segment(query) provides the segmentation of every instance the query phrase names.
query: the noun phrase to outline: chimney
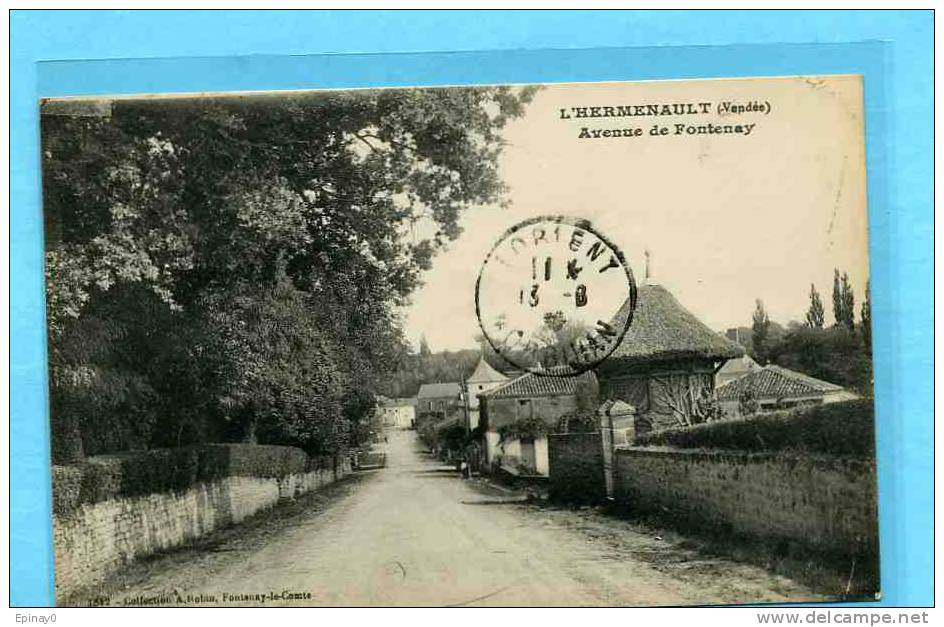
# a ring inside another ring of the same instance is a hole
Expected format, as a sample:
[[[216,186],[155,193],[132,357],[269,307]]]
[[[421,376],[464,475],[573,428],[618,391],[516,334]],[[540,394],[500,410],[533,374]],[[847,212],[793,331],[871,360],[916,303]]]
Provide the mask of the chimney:
[[[647,247],[644,252],[645,258],[645,281],[644,281],[646,285],[658,285],[658,282],[655,280],[654,275],[653,267],[652,256],[650,252]]]

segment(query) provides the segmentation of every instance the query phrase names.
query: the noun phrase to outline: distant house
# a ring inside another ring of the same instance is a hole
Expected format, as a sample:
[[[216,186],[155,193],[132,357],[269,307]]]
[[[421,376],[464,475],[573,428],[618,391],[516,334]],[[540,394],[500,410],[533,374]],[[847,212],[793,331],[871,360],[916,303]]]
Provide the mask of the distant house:
[[[464,385],[468,406],[469,429],[472,430],[479,426],[480,422],[479,403],[479,395],[497,387],[509,381],[509,377],[494,369],[484,358],[480,358],[479,362],[471,375],[465,380]]]
[[[514,474],[530,474],[548,476],[547,432],[554,432],[562,416],[577,409],[577,390],[580,385],[590,386],[594,392],[597,385],[596,378],[592,371],[576,376],[555,376],[555,372],[567,370],[567,366],[548,368],[545,374],[527,373],[480,395],[480,408],[482,421],[485,426],[486,457],[489,464],[497,463]],[[544,425],[531,435],[521,435],[514,427],[536,423]]]
[[[436,428],[443,428],[460,422],[463,417],[464,412],[461,399],[461,385],[457,382],[439,383],[423,384],[418,391],[415,410],[417,419],[424,417],[431,417],[440,421]]]
[[[757,403],[759,411],[770,411],[798,406],[815,405],[854,399],[859,396],[838,385],[828,382],[776,365],[766,365],[717,388],[717,395],[727,416],[740,417],[739,405],[742,395],[749,392]]]
[[[740,378],[751,372],[760,368],[760,365],[749,356],[745,354],[742,357],[729,360],[720,368],[715,377],[715,382],[716,388],[732,381]]]
[[[745,353],[742,347],[710,329],[682,306],[669,291],[660,285],[647,284],[638,287],[636,307],[631,324],[619,345],[597,369],[601,399],[620,399],[637,409],[636,432],[700,422],[698,399],[714,391],[716,374],[726,361],[740,357]],[[630,311],[628,298],[610,324],[623,328]]]
[[[413,426],[415,418],[414,398],[395,398],[393,399],[379,396],[377,410],[380,415],[382,423],[385,427],[391,427],[401,429],[408,429]]]

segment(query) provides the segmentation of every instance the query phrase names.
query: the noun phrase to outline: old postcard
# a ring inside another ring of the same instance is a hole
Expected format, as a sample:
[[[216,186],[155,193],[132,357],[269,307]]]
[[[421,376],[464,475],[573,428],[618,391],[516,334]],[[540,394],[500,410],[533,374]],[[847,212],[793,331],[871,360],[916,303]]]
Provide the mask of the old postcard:
[[[670,606],[874,599],[879,583],[863,92],[861,76],[835,76],[52,99],[41,102],[56,594],[60,606]]]

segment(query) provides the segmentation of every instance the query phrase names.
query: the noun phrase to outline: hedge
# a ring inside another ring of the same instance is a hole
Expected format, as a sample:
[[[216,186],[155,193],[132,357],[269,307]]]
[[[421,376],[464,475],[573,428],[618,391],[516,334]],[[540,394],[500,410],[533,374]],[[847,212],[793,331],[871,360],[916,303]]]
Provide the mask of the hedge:
[[[212,444],[172,449],[161,449],[95,457],[65,466],[53,466],[53,511],[59,517],[65,516],[84,504],[90,504],[120,497],[132,497],[155,493],[184,491],[195,485],[235,476],[274,478],[316,470],[335,468],[335,458],[311,458],[301,449],[283,446],[240,444]]]
[[[686,428],[673,428],[636,436],[636,446],[669,446],[681,448],[696,448],[767,452],[772,451],[795,451],[874,459],[875,453],[874,410],[872,399],[858,399],[796,410],[757,415],[744,419],[719,421]]]

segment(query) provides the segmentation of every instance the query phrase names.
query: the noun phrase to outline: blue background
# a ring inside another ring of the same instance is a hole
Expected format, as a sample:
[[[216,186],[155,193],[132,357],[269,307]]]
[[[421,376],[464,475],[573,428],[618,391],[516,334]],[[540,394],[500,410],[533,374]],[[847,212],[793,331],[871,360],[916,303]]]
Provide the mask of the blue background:
[[[286,89],[360,86],[579,81],[836,73],[865,74],[875,367],[879,453],[883,605],[929,605],[933,603],[933,200],[933,15],[925,12],[692,12],[264,12],[13,12],[11,19],[11,605],[52,605],[53,574],[42,270],[42,236],[37,99],[42,96],[175,91]]]

